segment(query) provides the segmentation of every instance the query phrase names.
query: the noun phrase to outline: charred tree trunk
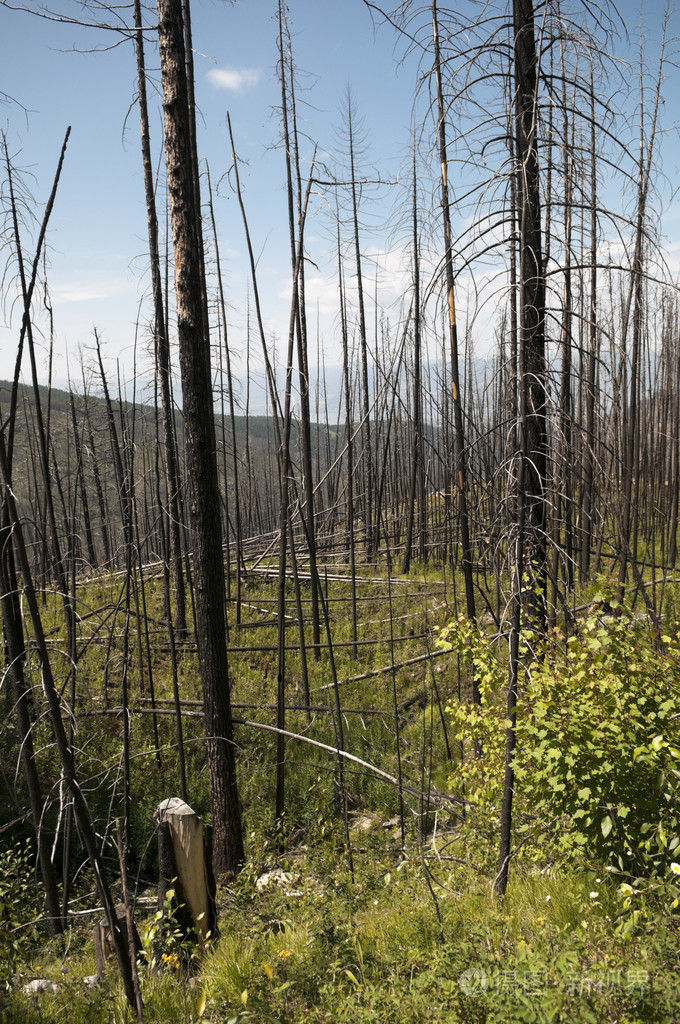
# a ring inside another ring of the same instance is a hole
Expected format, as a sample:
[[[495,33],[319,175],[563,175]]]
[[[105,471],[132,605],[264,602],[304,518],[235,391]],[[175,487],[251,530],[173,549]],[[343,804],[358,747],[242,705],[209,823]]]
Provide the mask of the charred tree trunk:
[[[238,872],[244,856],[235,762],[227,657],[224,576],[210,360],[210,348],[203,285],[203,257],[199,229],[200,216],[193,173],[192,130],[187,85],[181,0],[158,0],[159,36],[165,127],[165,152],[175,258],[175,283],[185,426],[185,445],[194,569],[198,654],[203,686],[206,736],[211,786],[214,835],[213,864],[215,876]]]
[[[171,387],[171,373],[170,350],[164,307],[158,229],[149,128],[144,49],[140,0],[134,0],[135,39],[143,167],[154,312],[154,340],[160,385],[165,458],[170,550],[175,605],[176,629],[180,638],[186,635],[186,602],[182,561],[181,526],[179,499],[179,473]]]
[[[515,151],[517,164],[517,210],[519,233],[520,401],[527,402],[524,420],[526,458],[523,477],[526,531],[525,570],[532,584],[531,607],[539,625],[545,621],[546,558],[546,488],[547,466],[545,326],[545,283],[541,233],[540,185],[537,134],[538,101],[537,57],[532,0],[513,0],[515,98],[514,102]]]
[[[434,67],[437,96],[437,129],[441,171],[441,206],[444,230],[445,253],[444,258],[445,265],[449,340],[455,440],[455,484],[461,537],[462,565],[465,584],[466,606],[467,615],[473,621],[476,616],[468,511],[466,443],[460,387],[458,355],[458,339],[454,291],[453,248],[448,181],[448,164],[446,130],[446,118],[442,79],[442,63],[440,49],[437,3],[433,0],[432,11],[434,50]],[[473,699],[475,703],[481,702],[476,680],[473,684]]]

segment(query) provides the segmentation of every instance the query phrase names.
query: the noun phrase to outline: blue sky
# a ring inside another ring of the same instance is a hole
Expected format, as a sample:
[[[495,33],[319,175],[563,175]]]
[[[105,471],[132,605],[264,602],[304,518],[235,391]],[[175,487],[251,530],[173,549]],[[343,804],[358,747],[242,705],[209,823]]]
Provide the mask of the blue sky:
[[[137,108],[129,109],[136,90],[133,46],[128,41],[107,52],[73,52],[109,45],[112,34],[42,20],[26,13],[1,8],[3,89],[26,108],[26,114],[10,102],[0,108],[15,165],[34,176],[27,180],[41,207],[46,200],[67,124],[73,127],[50,230],[49,273],[57,334],[55,378],[66,377],[64,351],[68,349],[72,374],[78,379],[78,347],[90,345],[94,325],[100,330],[109,359],[119,356],[130,375],[138,305],[147,290],[145,220]],[[272,151],[277,134],[276,42],[275,4],[268,0],[230,3],[200,0],[192,6],[193,33],[201,158],[208,160],[214,186],[230,166],[225,112],[230,111],[238,155],[249,164],[241,169],[255,247],[260,258],[260,284],[268,329],[281,333],[287,321],[286,289],[289,273],[284,165],[281,150]],[[389,30],[376,33],[369,12],[360,0],[298,0],[290,5],[296,60],[310,89],[300,92],[302,118],[321,151],[332,149],[347,86],[351,86],[371,141],[367,160],[379,163],[383,174],[396,174],[407,145],[414,71],[398,68],[393,52],[394,40]],[[235,200],[223,182],[216,204],[222,254],[231,304],[245,309],[245,251],[242,226]],[[13,316],[14,329],[0,333],[0,378],[11,375],[19,317]],[[152,116],[153,141],[157,153],[161,122],[158,106]],[[58,9],[74,14],[77,6],[65,0]],[[158,64],[154,52],[149,50],[148,67]]]
[[[67,357],[73,379],[80,380],[79,351],[91,345],[93,328],[98,327],[112,374],[119,358],[123,378],[132,378],[136,320],[148,288],[145,217],[137,109],[131,106],[136,91],[134,54],[131,41],[104,52],[85,52],[112,44],[113,34],[44,20],[0,6],[2,89],[27,109],[6,101],[0,109],[15,167],[24,169],[40,212],[49,192],[66,126],[73,127],[49,236],[49,277],[56,333],[54,377],[61,383],[67,378]],[[287,330],[289,281],[285,171],[281,150],[272,149],[277,137],[276,29],[274,0],[195,0],[192,8],[200,156],[209,163],[214,186],[230,166],[225,113],[230,110],[238,155],[249,163],[241,170],[257,256],[267,333],[280,336]],[[352,89],[367,135],[366,172],[377,166],[386,181],[408,174],[409,127],[418,69],[414,56],[399,64],[402,51],[389,27],[376,28],[362,0],[289,0],[295,58],[308,86],[299,115],[323,157],[337,152],[337,130],[348,85]],[[243,350],[247,280],[242,226],[235,199],[224,181],[219,187],[216,208],[235,349]],[[340,354],[332,323],[337,292],[327,221],[317,203],[308,228],[309,250],[318,265],[308,267],[311,316],[319,308],[327,362],[334,363]],[[399,298],[406,288],[401,248],[385,222],[390,190],[386,185],[376,209],[376,229],[364,237],[365,248],[380,264],[381,299],[397,317]],[[10,326],[0,327],[0,379],[11,376],[20,317],[15,310]],[[664,10],[660,0],[651,0],[644,8],[643,30],[652,42]],[[666,81],[666,126],[674,123],[678,77]],[[665,169],[673,180],[677,175],[675,132],[669,134]],[[619,5],[633,36],[640,21],[639,8],[627,3]],[[162,117],[157,105],[152,116],[152,143],[157,154]],[[52,7],[74,17],[81,9],[71,0],[56,0]],[[138,364],[148,363],[144,333],[138,340]],[[667,231],[678,225],[674,207],[670,208]],[[44,344],[38,361],[44,377],[46,360]],[[155,52],[149,47],[148,68],[157,66]],[[142,305],[142,322],[148,315],[148,305]],[[6,301],[6,322],[12,313]],[[389,256],[378,255],[392,245]]]

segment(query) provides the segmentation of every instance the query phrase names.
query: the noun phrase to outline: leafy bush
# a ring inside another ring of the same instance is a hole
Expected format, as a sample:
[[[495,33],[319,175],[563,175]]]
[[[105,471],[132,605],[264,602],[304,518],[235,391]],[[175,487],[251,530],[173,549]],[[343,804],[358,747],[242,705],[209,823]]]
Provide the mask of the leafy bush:
[[[32,944],[34,933],[34,922],[37,917],[35,905],[35,887],[32,876],[30,845],[17,843],[0,851],[0,991],[9,989],[17,960]]]
[[[517,745],[515,757],[517,828],[528,839],[534,834],[536,855],[587,856],[634,877],[665,872],[680,847],[678,805],[680,770],[680,685],[677,678],[680,649],[677,639],[663,636],[663,648],[659,650],[651,633],[611,602],[618,614],[607,619],[592,613],[567,639],[558,630],[543,638],[525,634],[523,652],[526,662],[517,715]],[[482,744],[483,758],[467,763],[462,772],[476,805],[496,807],[501,785],[505,727],[504,686],[506,671],[499,647],[464,622],[453,622],[442,631],[440,643],[460,649],[474,669],[482,692],[482,707],[457,706],[451,710],[458,736],[470,750],[476,740]]]

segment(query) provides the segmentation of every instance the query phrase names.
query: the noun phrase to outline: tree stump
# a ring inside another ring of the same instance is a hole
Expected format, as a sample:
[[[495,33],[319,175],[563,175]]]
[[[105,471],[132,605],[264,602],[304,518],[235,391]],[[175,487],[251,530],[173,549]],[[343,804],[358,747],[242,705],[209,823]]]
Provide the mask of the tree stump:
[[[106,917],[104,917],[94,924],[93,930],[96,970],[98,975],[102,976],[105,974],[108,960],[116,957],[115,948]],[[115,908],[118,927],[121,931],[126,948],[129,944],[125,905],[120,903]],[[136,956],[141,951],[141,944],[136,927],[133,925],[133,936]]]
[[[176,925],[188,939],[192,931],[199,940],[204,941],[216,931],[214,896],[214,884],[206,855],[204,829],[201,818],[181,798],[173,797],[160,802],[154,816],[158,829],[159,875],[158,908],[164,910],[168,890],[175,889],[173,904]]]

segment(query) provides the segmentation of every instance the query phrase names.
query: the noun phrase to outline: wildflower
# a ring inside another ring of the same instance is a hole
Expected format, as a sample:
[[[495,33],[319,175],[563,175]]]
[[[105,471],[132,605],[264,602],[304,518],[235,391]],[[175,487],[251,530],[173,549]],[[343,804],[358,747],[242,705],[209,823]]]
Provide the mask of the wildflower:
[[[546,900],[548,903],[551,899],[551,895],[546,895]]]
[[[281,949],[277,952],[277,956],[282,959],[286,959],[292,955],[290,950],[285,949]]]
[[[597,891],[591,891],[590,894],[590,898],[593,899],[597,898],[599,894]]]
[[[671,872],[675,874],[680,874],[680,864],[676,862],[672,862],[674,863],[671,863],[670,868]]]
[[[596,878],[596,883],[600,883],[601,881],[601,879],[600,878]]]
[[[583,928],[587,928],[588,926],[588,924],[586,920],[585,919],[581,921],[581,925]]]

